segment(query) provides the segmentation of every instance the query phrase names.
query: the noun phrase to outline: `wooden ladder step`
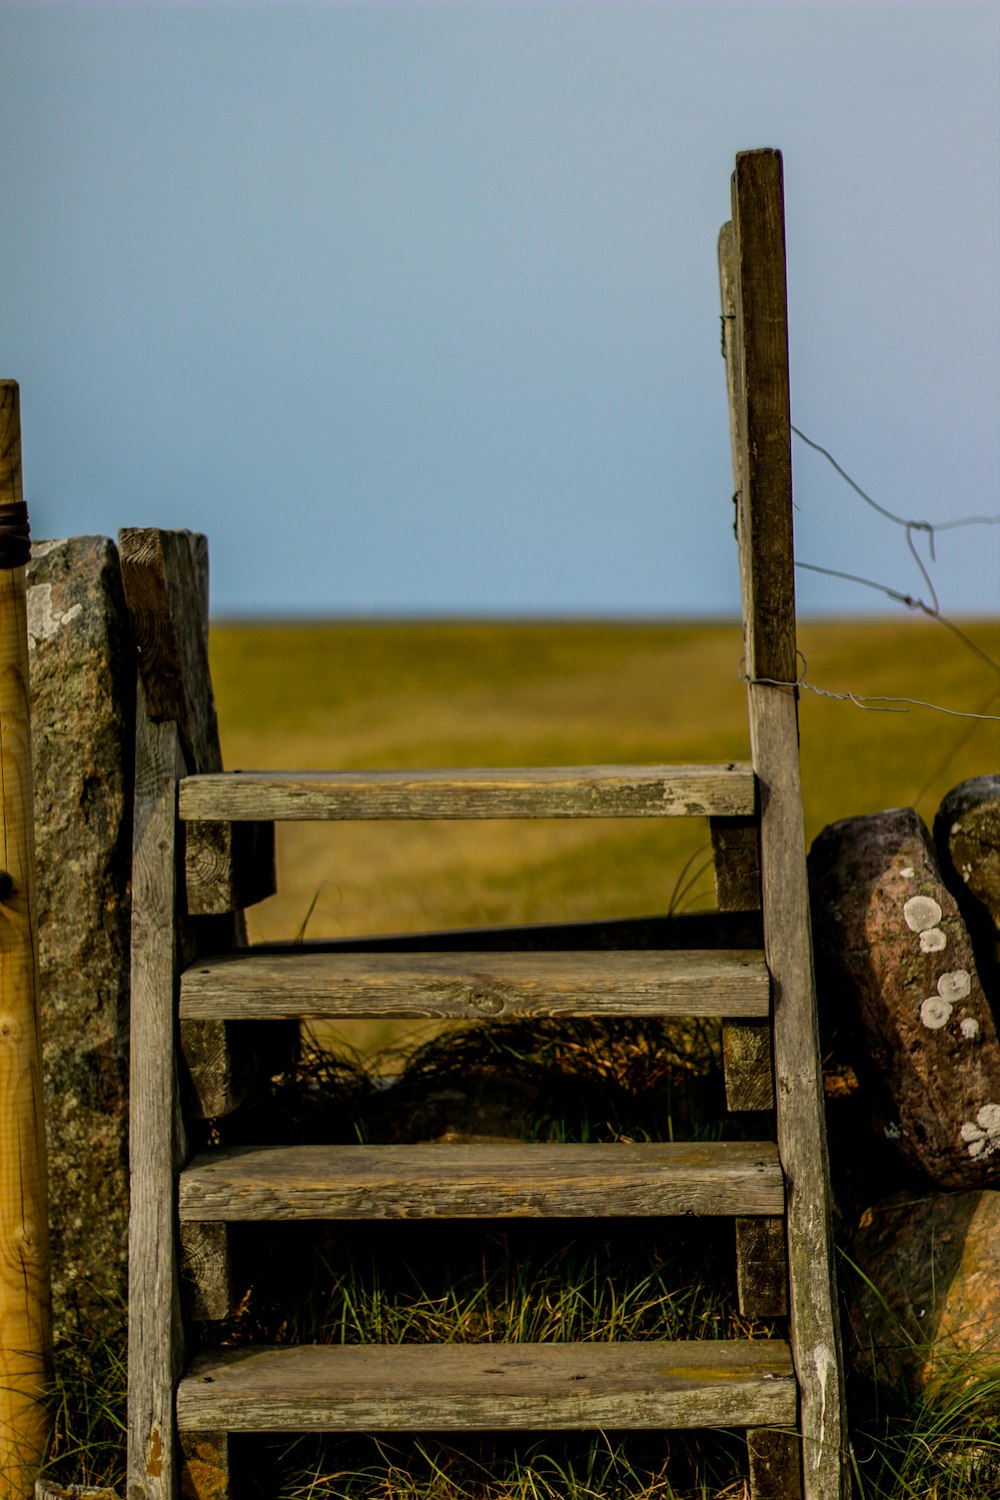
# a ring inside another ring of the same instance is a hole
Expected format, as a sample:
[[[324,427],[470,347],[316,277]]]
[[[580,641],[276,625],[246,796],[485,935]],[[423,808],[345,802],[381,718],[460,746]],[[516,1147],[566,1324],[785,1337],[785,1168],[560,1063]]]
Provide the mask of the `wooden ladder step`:
[[[235,954],[196,960],[181,976],[180,1011],[181,1019],[380,1017],[478,1018],[516,1015],[611,1016],[681,1015],[762,1018],[769,1014],[770,980],[762,952],[753,950],[704,950],[452,953],[339,952],[286,949],[280,952],[250,949]]]
[[[786,1426],[796,1423],[796,1387],[788,1345],[778,1339],[631,1343],[302,1346],[269,1348],[242,1347],[200,1355],[178,1389],[176,1409],[179,1428],[190,1431],[318,1431],[648,1429],[724,1426]]]
[[[756,806],[753,768],[743,762],[712,765],[593,766],[533,769],[512,768],[399,771],[279,772],[250,771],[189,776],[181,780],[179,806],[181,819],[210,821],[371,819],[581,818],[585,817],[752,816]]]
[[[199,1155],[180,1176],[179,1209],[181,1221],[238,1221],[245,1220],[647,1216],[684,1215],[778,1216],[784,1212],[784,1187],[776,1147],[770,1142],[717,1142],[591,1144],[507,1143],[241,1147]]]

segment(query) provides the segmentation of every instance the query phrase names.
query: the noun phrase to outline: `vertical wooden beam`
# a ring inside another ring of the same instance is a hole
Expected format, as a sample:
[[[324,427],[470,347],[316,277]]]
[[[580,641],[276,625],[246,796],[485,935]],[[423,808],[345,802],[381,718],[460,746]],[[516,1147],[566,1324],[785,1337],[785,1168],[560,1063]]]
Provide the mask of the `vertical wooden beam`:
[[[735,1220],[737,1283],[740,1312],[746,1317],[764,1318],[787,1315],[787,1274],[783,1219],[743,1217]],[[727,1106],[732,1111],[771,1111],[774,1106],[771,1022],[722,1020],[723,1061]],[[716,901],[719,911],[754,911],[760,908],[760,875],[757,819],[710,819],[715,869]]]
[[[128,1463],[128,1500],[177,1500],[174,1392],[181,1357],[175,1209],[175,1170],[183,1149],[179,1134],[175,1060],[177,817],[177,781],[185,769],[176,723],[151,723],[140,682],[137,709],[133,875],[130,1102],[131,1209],[129,1238]]]
[[[791,1343],[800,1393],[803,1487],[806,1500],[846,1500],[849,1484],[838,1311],[832,1253],[829,1180],[809,913],[798,747],[793,565],[790,421],[782,160],[775,150],[739,154],[733,179],[733,223],[720,237],[724,337],[730,364],[730,391],[752,751],[761,797],[761,867],[765,950],[773,986],[778,1146],[786,1181]]]
[[[19,395],[15,381],[0,382],[0,826],[0,1157],[0,1497],[4,1500],[25,1500],[32,1495],[50,1429],[46,1402],[51,1338],[46,1169],[41,1057],[37,1017],[38,995],[33,788],[31,755],[25,569],[29,553],[27,515],[23,503]]]

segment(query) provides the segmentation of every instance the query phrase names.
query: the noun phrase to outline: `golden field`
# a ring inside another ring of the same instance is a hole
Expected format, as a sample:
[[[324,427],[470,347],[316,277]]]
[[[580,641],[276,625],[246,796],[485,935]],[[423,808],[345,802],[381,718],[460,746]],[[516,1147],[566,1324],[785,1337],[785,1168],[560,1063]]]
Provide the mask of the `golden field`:
[[[226,768],[376,768],[708,761],[749,757],[739,625],[665,622],[354,621],[314,623],[216,623],[211,632],[211,656]],[[680,896],[685,904],[712,904],[709,874],[681,893],[707,853],[707,829],[688,820],[287,825],[279,830],[279,894],[250,913],[256,939],[345,936],[473,924],[584,919],[661,912]],[[803,692],[800,712],[807,839],[833,819],[912,803],[930,823],[944,791],[965,777],[1000,770],[1000,722],[976,722],[922,709],[881,713]],[[902,615],[899,619],[803,623],[798,636],[811,683],[832,691],[926,699],[951,709],[1000,713],[1000,675],[938,623]],[[1000,660],[1000,620],[962,623],[981,650]]]

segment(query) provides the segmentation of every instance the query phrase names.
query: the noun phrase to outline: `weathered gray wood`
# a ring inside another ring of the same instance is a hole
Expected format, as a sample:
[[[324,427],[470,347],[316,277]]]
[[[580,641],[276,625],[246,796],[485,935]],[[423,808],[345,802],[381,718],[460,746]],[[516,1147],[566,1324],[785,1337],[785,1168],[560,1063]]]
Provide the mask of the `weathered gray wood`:
[[[252,906],[274,894],[276,886],[274,824],[269,822],[228,823],[222,822],[190,822],[185,825],[185,872],[186,908],[189,916],[222,915]]]
[[[761,790],[761,863],[765,948],[774,988],[774,1033],[779,1152],[789,1187],[787,1214],[792,1349],[799,1383],[805,1500],[842,1500],[849,1485],[837,1307],[830,1227],[830,1199],[807,890],[795,690],[787,685],[797,680],[792,549],[791,466],[782,172],[780,153],[762,150],[739,155],[733,180],[733,280],[726,286],[725,237],[720,241],[724,322],[736,367],[730,390],[735,394],[736,478],[753,763]]]
[[[182,976],[180,1013],[183,1018],[235,1016],[262,1019],[293,1017],[316,1019],[333,1016],[476,1017],[521,1014],[550,1015],[692,1015],[766,1017],[769,1005],[769,977],[761,954],[752,951],[564,952],[429,954],[311,952],[294,949],[278,954],[251,950],[195,961]]]
[[[771,1025],[768,1021],[742,1021],[728,1021],[723,1028],[723,1059],[727,1106],[730,1111],[757,1111],[774,1109]]]
[[[733,1341],[483,1345],[311,1346],[237,1349],[200,1356],[178,1389],[177,1412],[181,1429],[345,1431],[551,1429],[646,1429],[741,1425],[785,1425],[795,1421],[795,1388],[787,1345],[780,1341]]]
[[[124,589],[139,658],[139,666],[149,714],[156,722],[176,722],[190,764],[201,772],[221,771],[222,765],[207,646],[207,544],[205,538],[187,531],[171,531],[152,528],[127,528],[120,531],[118,539]]]
[[[176,722],[190,772],[220,772],[222,763],[208,655],[208,547],[206,537],[186,531],[133,528],[119,532],[119,545],[123,585],[137,651],[147,712],[155,722]],[[245,1097],[257,1075],[254,1033],[213,1020],[193,1026],[184,1024],[180,1035],[184,1088],[190,1110],[204,1119],[229,1115]],[[185,963],[209,946],[217,951],[243,942],[243,914],[237,913],[226,926],[203,921],[184,922],[179,912],[179,941]],[[233,870],[226,882],[238,889],[241,876]],[[240,853],[239,843],[230,851]]]
[[[234,1303],[234,1286],[227,1226],[222,1222],[193,1222],[181,1221],[179,1228],[181,1292],[187,1316],[196,1321],[223,1321],[231,1315]]]
[[[175,811],[177,778],[184,768],[176,724],[152,724],[145,715],[140,686],[137,731],[133,866],[130,1097],[131,1208],[129,1233],[128,1490],[130,1500],[177,1500],[173,1386],[180,1368],[180,1325],[174,1221],[175,1161],[180,1149],[176,1134],[176,1091],[174,1064],[175,990]]]
[[[222,1431],[180,1432],[181,1490],[183,1500],[227,1500],[230,1493],[230,1455],[229,1433]]]
[[[797,1432],[770,1428],[755,1428],[747,1432],[749,1465],[750,1500],[802,1500],[802,1440]]]
[[[184,820],[295,820],[545,818],[696,816],[742,816],[754,812],[754,780],[749,766],[730,763],[716,766],[599,766],[532,769],[520,768],[401,771],[282,772],[249,771],[187,778],[181,787],[180,814]]]
[[[785,1224],[783,1217],[738,1217],[736,1221],[737,1283],[740,1312],[747,1317],[760,1318],[785,1317],[788,1312]]]
[[[776,1149],[771,1143],[723,1142],[630,1144],[411,1144],[400,1146],[327,1146],[243,1147],[199,1155],[180,1176],[180,1220],[379,1219],[385,1218],[658,1216],[663,1215],[774,1215],[783,1212],[784,1190]]]

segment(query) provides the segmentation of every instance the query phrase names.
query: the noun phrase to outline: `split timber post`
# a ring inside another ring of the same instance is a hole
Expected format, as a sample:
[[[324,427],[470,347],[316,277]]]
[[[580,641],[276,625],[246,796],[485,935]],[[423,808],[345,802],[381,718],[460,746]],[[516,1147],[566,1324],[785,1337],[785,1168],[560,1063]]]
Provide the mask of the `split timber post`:
[[[0,1123],[4,1151],[0,1155],[0,1500],[23,1500],[32,1495],[49,1433],[46,1398],[51,1340],[46,1169],[40,1041],[37,1020],[38,976],[35,901],[33,791],[30,734],[25,569],[29,554],[27,512],[23,500],[18,386],[13,380],[0,382],[0,813],[3,845],[0,854]]]
[[[793,563],[791,433],[782,156],[767,148],[738,154],[732,181],[732,219],[719,233],[719,258],[744,626],[744,672],[747,680],[752,757],[760,788],[760,854],[765,953],[773,985],[777,1141],[787,1188],[786,1224],[791,1342],[798,1384],[804,1500],[844,1500],[850,1487],[838,1311],[830,1218],[830,1193],[809,907],[797,726],[798,674]]]

